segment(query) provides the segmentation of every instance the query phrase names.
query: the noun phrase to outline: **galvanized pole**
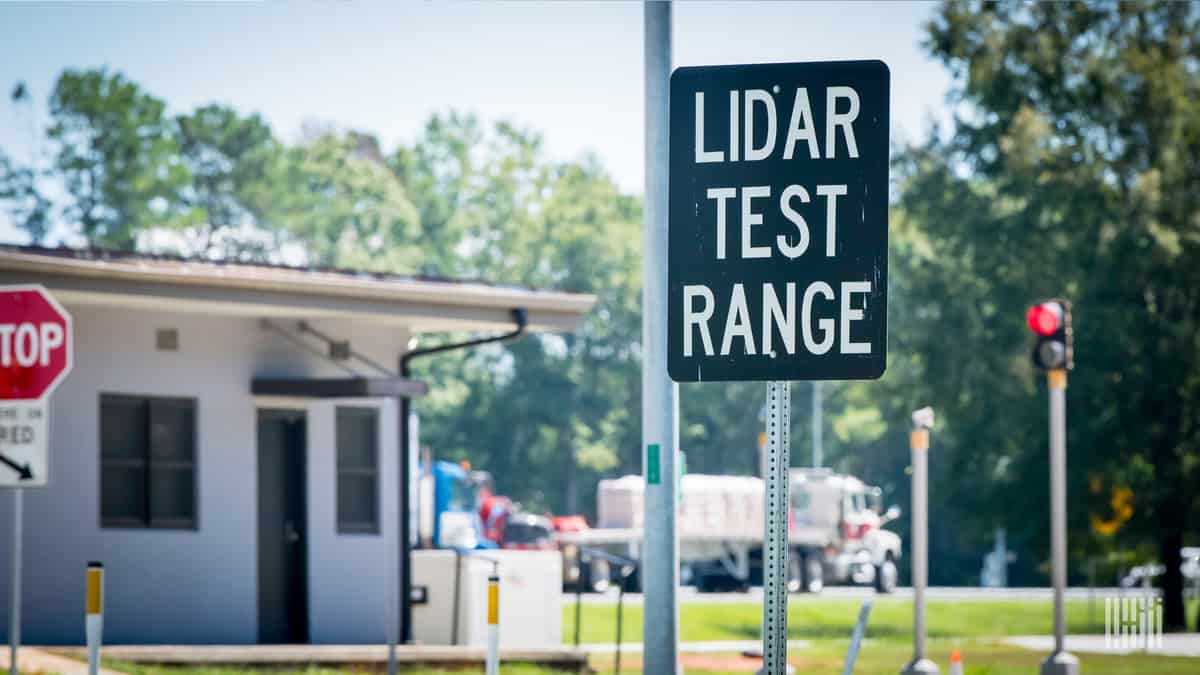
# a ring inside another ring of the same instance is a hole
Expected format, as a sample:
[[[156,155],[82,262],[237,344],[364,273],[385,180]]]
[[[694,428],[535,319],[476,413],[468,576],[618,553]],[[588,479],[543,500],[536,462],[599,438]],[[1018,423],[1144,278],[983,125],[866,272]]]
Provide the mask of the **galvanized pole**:
[[[1047,371],[1047,380],[1049,392],[1049,406],[1051,529],[1052,572],[1054,592],[1054,620],[1055,642],[1054,652],[1041,663],[1040,675],[1079,675],[1079,659],[1065,650],[1064,592],[1066,583],[1066,477],[1065,394],[1067,374],[1065,369],[1056,369]]]
[[[921,410],[913,414],[914,425],[910,435],[910,446],[912,466],[912,564],[914,657],[902,670],[902,675],[938,675],[939,667],[926,657],[926,618],[925,595],[928,573],[928,515],[927,510],[929,429],[932,425],[932,410],[924,417]]]
[[[812,381],[812,436],[813,468],[823,467],[823,392],[822,381]]]
[[[678,447],[678,422],[677,387],[667,375],[667,258],[668,254],[669,82],[671,67],[671,4],[666,2],[647,2],[644,6],[645,183],[643,249],[642,432],[645,481],[645,540],[642,571],[645,610],[644,631],[644,671],[658,675],[678,673],[678,597],[679,547],[676,526],[676,466]]]
[[[763,648],[763,674],[768,675],[780,675],[792,671],[787,661],[788,542],[790,467],[789,431],[790,423],[790,386],[788,382],[772,381],[767,384],[767,456],[766,461],[763,568],[764,580],[764,596],[762,630]]]
[[[18,664],[18,652],[20,644],[21,620],[23,524],[23,489],[17,487],[13,491],[13,532],[10,595],[10,615],[9,619],[10,647],[10,675],[19,675]]]
[[[867,599],[861,607],[858,619],[852,633],[851,642],[844,662],[843,675],[853,675],[856,660],[866,629],[869,615],[872,605],[872,599]]]

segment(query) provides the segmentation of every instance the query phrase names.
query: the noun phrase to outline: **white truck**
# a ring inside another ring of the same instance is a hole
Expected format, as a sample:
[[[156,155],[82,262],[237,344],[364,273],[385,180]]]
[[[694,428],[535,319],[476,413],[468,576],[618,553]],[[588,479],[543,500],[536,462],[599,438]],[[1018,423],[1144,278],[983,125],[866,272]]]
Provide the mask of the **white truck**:
[[[826,469],[792,469],[790,477],[789,542],[789,585],[792,591],[819,592],[825,583],[873,585],[881,592],[890,592],[896,585],[901,547],[900,537],[882,527],[900,515],[897,506],[881,512],[881,491],[852,476],[838,474]],[[683,581],[693,583],[700,591],[737,590],[761,583],[764,516],[764,482],[757,477],[690,474],[680,480],[680,506],[677,516]],[[600,557],[584,555],[590,548],[638,560],[643,539],[644,477],[631,475],[599,482],[597,527],[573,532],[559,532],[558,541],[564,556],[564,580],[567,586],[600,589],[609,583],[609,566]]]

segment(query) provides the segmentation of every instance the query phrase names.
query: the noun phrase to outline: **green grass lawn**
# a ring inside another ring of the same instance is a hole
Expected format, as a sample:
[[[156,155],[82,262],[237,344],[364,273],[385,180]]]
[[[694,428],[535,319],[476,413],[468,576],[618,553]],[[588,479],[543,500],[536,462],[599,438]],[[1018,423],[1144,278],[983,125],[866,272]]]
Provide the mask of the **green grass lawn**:
[[[963,602],[931,601],[927,604],[927,624],[929,638],[984,637],[1048,634],[1052,632],[1052,604],[1047,601],[1000,600]],[[683,603],[680,608],[680,640],[685,641],[743,640],[758,638],[762,610],[759,604],[703,604]],[[789,636],[793,638],[848,638],[861,606],[861,601],[795,595],[789,603]],[[869,619],[867,637],[885,640],[909,640],[911,635],[912,601],[876,597]],[[616,606],[584,604],[581,610],[580,642],[614,642]],[[1103,601],[1098,598],[1090,621],[1087,601],[1069,601],[1066,608],[1068,633],[1103,633]],[[626,641],[640,641],[642,625],[642,607],[628,606],[624,609],[623,634]],[[564,609],[563,633],[566,643],[574,643],[575,607],[569,604]]]
[[[967,675],[1030,675],[1046,654],[996,642],[992,638],[1016,635],[1049,634],[1052,628],[1051,603],[1047,601],[928,602],[929,656],[947,673],[951,649],[961,650]],[[811,641],[811,646],[793,650],[789,657],[800,673],[841,673],[850,633],[860,606],[860,601],[794,595],[789,606],[789,635]],[[867,637],[856,665],[855,675],[895,675],[911,656],[911,601],[876,597],[869,622]],[[679,609],[682,641],[757,640],[761,608],[758,604],[684,604]],[[1090,675],[1132,675],[1137,674],[1180,675],[1200,673],[1200,659],[1137,654],[1125,655],[1080,654],[1083,671]],[[113,662],[105,665],[130,675],[273,675],[284,671],[267,669],[162,667]],[[755,663],[736,654],[699,655],[684,654],[681,658],[687,672],[709,675],[753,672]],[[615,638],[615,605],[583,605],[581,638],[583,642],[612,642]],[[1103,601],[1097,602],[1090,621],[1087,601],[1067,603],[1068,632],[1103,633]],[[624,641],[641,642],[641,606],[625,608]],[[556,672],[530,665],[502,665],[502,673],[509,675],[547,675]],[[481,670],[403,669],[410,675],[473,674]],[[639,654],[625,654],[621,672],[629,674],[641,673]],[[574,605],[564,607],[564,639],[573,642]],[[592,657],[591,665],[598,673],[613,673],[612,656]],[[299,671],[305,675],[332,675],[365,670],[310,669]],[[1195,619],[1196,604],[1188,607],[1189,619]]]
[[[201,667],[191,668],[172,666],[145,665],[105,660],[105,667],[130,675],[282,675],[286,673],[296,673],[300,675],[341,675],[345,673],[368,673],[373,671],[367,669],[356,669],[310,668],[302,670],[292,669],[252,669],[232,667]],[[562,671],[555,671],[528,664],[502,665],[502,672],[506,675],[562,675]],[[470,675],[483,672],[482,670],[466,669],[451,670],[428,668],[409,668],[401,667],[399,671],[408,675]]]
[[[939,641],[930,642],[928,656],[938,664],[943,675],[949,672],[950,651],[956,647],[961,651],[966,675],[1035,675],[1045,654],[1006,645],[969,640]],[[1145,655],[1107,655],[1081,654],[1081,670],[1088,675],[1194,675],[1200,670],[1198,659]],[[884,641],[868,641],[861,650],[855,665],[854,675],[896,675],[911,658],[911,648],[906,644]],[[792,650],[789,659],[799,673],[834,675],[841,674],[848,642],[843,640],[816,640],[810,648]],[[746,673],[757,663],[734,655],[685,655],[681,656],[686,672],[706,675]],[[639,658],[626,656],[622,662],[622,673],[626,675],[641,673]],[[592,658],[592,666],[599,674],[612,675],[612,661],[611,657],[602,659]],[[703,668],[706,659],[713,664],[713,668]]]
[[[958,648],[962,654],[966,675],[1029,675],[1037,672],[1037,666],[1045,655],[1039,652],[983,641],[960,638],[930,641],[928,656],[938,663],[944,673],[948,672],[950,649]],[[1145,655],[1107,655],[1081,654],[1081,669],[1089,675],[1194,675],[1200,668],[1196,659]],[[864,644],[856,663],[855,675],[895,675],[911,656],[910,646],[896,641],[871,640]],[[847,645],[847,640],[818,639],[809,648],[793,650],[790,660],[800,673],[836,674],[841,672]],[[756,663],[737,654],[685,655],[681,658],[686,672],[707,675],[728,675],[752,673]],[[138,665],[113,662],[105,665],[130,675],[275,675],[289,671],[228,668],[188,668]],[[557,672],[528,665],[502,665],[501,672],[507,675],[552,675]],[[483,672],[478,669],[451,670],[429,669],[401,669],[407,675],[474,675]],[[638,655],[626,655],[622,662],[622,674],[629,675],[643,673]],[[613,657],[593,657],[592,667],[599,675],[613,674]],[[306,675],[337,675],[365,670],[313,669],[294,671]]]

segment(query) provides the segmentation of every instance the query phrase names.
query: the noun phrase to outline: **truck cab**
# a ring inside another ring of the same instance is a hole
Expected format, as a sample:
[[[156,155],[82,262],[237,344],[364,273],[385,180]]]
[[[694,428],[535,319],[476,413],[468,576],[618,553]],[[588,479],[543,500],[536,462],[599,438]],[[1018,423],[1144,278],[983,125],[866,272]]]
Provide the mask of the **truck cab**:
[[[877,487],[868,485],[858,478],[821,469],[794,469],[791,474],[791,497],[793,532],[790,538],[797,545],[804,587],[811,591],[819,590],[825,579],[841,583],[873,585],[881,592],[890,592],[895,586],[898,575],[897,562],[901,554],[901,541],[898,535],[882,528],[889,522],[899,517],[898,507],[882,510],[882,491]]]
[[[418,525],[421,543],[427,547],[469,549],[495,548],[495,544],[484,537],[483,525],[478,512],[479,488],[467,466],[445,461],[433,461],[421,464],[421,478],[419,486]]]

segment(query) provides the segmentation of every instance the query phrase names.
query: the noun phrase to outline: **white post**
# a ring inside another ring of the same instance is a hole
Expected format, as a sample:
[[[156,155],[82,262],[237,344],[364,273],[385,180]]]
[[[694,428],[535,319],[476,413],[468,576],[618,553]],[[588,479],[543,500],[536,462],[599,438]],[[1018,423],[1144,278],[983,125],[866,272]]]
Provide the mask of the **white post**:
[[[98,675],[100,668],[100,651],[102,640],[103,616],[103,565],[98,562],[89,562],[87,566],[86,579],[86,613],[85,624],[88,666],[88,675]]]
[[[10,615],[9,619],[10,645],[10,675],[19,675],[18,664],[18,654],[20,642],[22,582],[23,512],[23,491],[20,487],[13,490],[13,538],[12,545]]]
[[[679,547],[676,526],[676,465],[678,449],[678,424],[677,387],[667,375],[667,333],[668,177],[669,81],[671,66],[671,4],[664,2],[647,2],[644,6],[645,135],[645,186],[643,248],[642,431],[645,484],[645,545],[642,558],[642,581],[644,597],[644,671],[658,675],[680,673],[678,659],[678,599]]]
[[[912,514],[911,518],[912,540],[912,564],[914,657],[902,670],[902,675],[936,675],[940,672],[938,666],[926,657],[926,618],[925,595],[928,573],[928,456],[930,428],[933,424],[933,411],[927,408],[913,413],[913,428],[910,434],[910,445],[912,468]]]
[[[1151,637],[1154,627],[1153,619],[1151,615],[1152,609],[1152,582],[1151,575],[1153,567],[1147,564],[1147,572],[1142,579],[1142,589],[1143,593],[1142,606],[1140,617],[1141,647],[1147,652],[1152,644]]]
[[[763,553],[764,595],[762,629],[764,675],[780,675],[794,671],[787,662],[788,543],[790,471],[789,429],[790,425],[790,386],[788,382],[772,381],[767,384],[767,450],[765,484],[764,542]]]
[[[499,675],[499,626],[498,622],[499,610],[499,580],[498,571],[494,569],[488,580],[488,612],[487,643],[486,675]]]
[[[1041,663],[1040,675],[1079,675],[1079,660],[1065,650],[1064,592],[1066,583],[1066,500],[1065,393],[1067,373],[1065,369],[1055,369],[1047,372],[1049,395],[1050,485],[1052,575],[1054,591],[1054,620],[1055,642],[1054,652]]]

